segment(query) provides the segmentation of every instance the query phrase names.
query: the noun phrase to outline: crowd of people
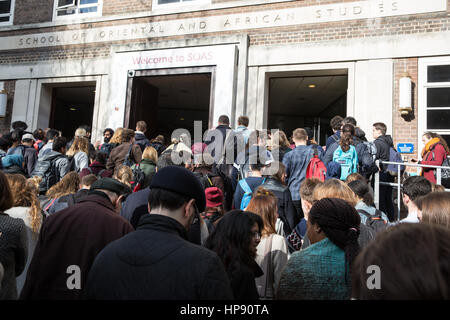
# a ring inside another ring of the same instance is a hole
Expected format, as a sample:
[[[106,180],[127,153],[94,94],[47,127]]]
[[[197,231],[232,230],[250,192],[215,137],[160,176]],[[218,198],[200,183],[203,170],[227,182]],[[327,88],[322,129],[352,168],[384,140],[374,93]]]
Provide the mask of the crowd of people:
[[[384,123],[373,123],[373,142],[368,140],[354,118],[336,116],[329,121],[333,131],[323,147],[317,144],[309,128],[297,128],[289,138],[282,130],[272,134],[249,128],[249,117],[241,116],[235,129],[231,129],[229,117],[223,114],[215,128],[210,129],[207,141],[191,143],[185,133],[169,141],[161,135],[148,140],[146,121],[137,121],[135,130],[127,128],[104,129],[102,141],[91,142],[89,126],[80,126],[70,141],[55,129],[28,131],[26,123],[19,121],[12,123],[12,131],[0,136],[0,299],[71,299],[114,300],[137,299],[227,300],[320,299],[450,299],[450,194],[437,182],[435,172],[424,167],[423,174],[405,178],[401,188],[402,201],[407,211],[405,219],[396,220],[391,186],[380,185],[379,207],[375,207],[373,175],[379,172],[381,181],[393,182],[395,178],[386,164],[378,166],[376,160],[392,161],[393,141]],[[420,164],[442,165],[450,152],[445,140],[435,133],[428,132],[423,135],[424,148]],[[368,288],[368,267],[379,266],[383,285],[375,290]]]

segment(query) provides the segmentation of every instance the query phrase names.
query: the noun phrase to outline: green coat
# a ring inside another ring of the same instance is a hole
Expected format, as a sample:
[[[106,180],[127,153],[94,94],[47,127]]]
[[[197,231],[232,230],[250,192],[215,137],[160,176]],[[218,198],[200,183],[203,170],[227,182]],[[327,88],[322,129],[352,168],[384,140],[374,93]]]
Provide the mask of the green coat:
[[[142,159],[139,165],[141,169],[144,173],[145,177],[145,182],[141,189],[145,188],[149,185],[151,177],[155,173],[156,169],[156,165],[152,160],[146,159]],[[136,164],[134,164],[131,168],[131,169],[135,169],[136,168]]]

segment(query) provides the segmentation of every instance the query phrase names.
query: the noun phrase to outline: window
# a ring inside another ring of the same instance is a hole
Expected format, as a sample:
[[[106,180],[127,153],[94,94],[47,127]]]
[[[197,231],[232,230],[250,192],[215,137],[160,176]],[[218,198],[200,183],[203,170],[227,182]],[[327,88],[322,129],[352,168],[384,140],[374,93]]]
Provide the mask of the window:
[[[424,132],[429,131],[435,132],[439,134],[450,143],[450,57],[441,57],[439,58],[433,58],[423,59],[419,65],[419,80],[422,84],[419,88],[420,105],[419,116],[419,142]]]
[[[14,4],[14,0],[0,0],[0,25],[11,25],[13,21]]]
[[[57,19],[69,17],[92,16],[100,16],[102,9],[102,0],[55,0],[55,8],[54,17]]]
[[[175,6],[184,5],[193,5],[210,4],[212,0],[153,0],[153,9],[160,8],[167,8]]]

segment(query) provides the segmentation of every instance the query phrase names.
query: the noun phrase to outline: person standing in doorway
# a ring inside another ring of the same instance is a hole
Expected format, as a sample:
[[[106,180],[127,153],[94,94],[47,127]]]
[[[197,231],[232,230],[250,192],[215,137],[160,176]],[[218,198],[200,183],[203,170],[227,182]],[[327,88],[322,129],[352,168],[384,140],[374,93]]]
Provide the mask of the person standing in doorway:
[[[140,146],[142,153],[146,147],[150,146],[150,142],[146,136],[145,133],[147,130],[147,125],[145,121],[138,121],[136,124],[135,139],[135,143]]]

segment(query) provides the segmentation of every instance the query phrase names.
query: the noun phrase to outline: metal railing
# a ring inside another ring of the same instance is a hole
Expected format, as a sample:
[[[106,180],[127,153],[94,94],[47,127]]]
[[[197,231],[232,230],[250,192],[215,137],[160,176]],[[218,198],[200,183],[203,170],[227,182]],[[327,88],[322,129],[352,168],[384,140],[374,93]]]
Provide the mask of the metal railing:
[[[374,201],[375,205],[379,210],[379,188],[380,184],[397,188],[397,202],[398,216],[398,220],[400,220],[401,200],[401,187],[402,189],[401,176],[402,178],[401,166],[410,167],[415,167],[436,169],[436,184],[441,185],[442,169],[450,169],[450,167],[429,165],[413,163],[403,163],[384,161],[376,160],[376,164],[380,169],[380,164],[391,165],[397,165],[397,183],[387,182],[380,182],[380,170],[375,174],[374,189]],[[444,189],[448,192],[450,192],[450,189]]]

